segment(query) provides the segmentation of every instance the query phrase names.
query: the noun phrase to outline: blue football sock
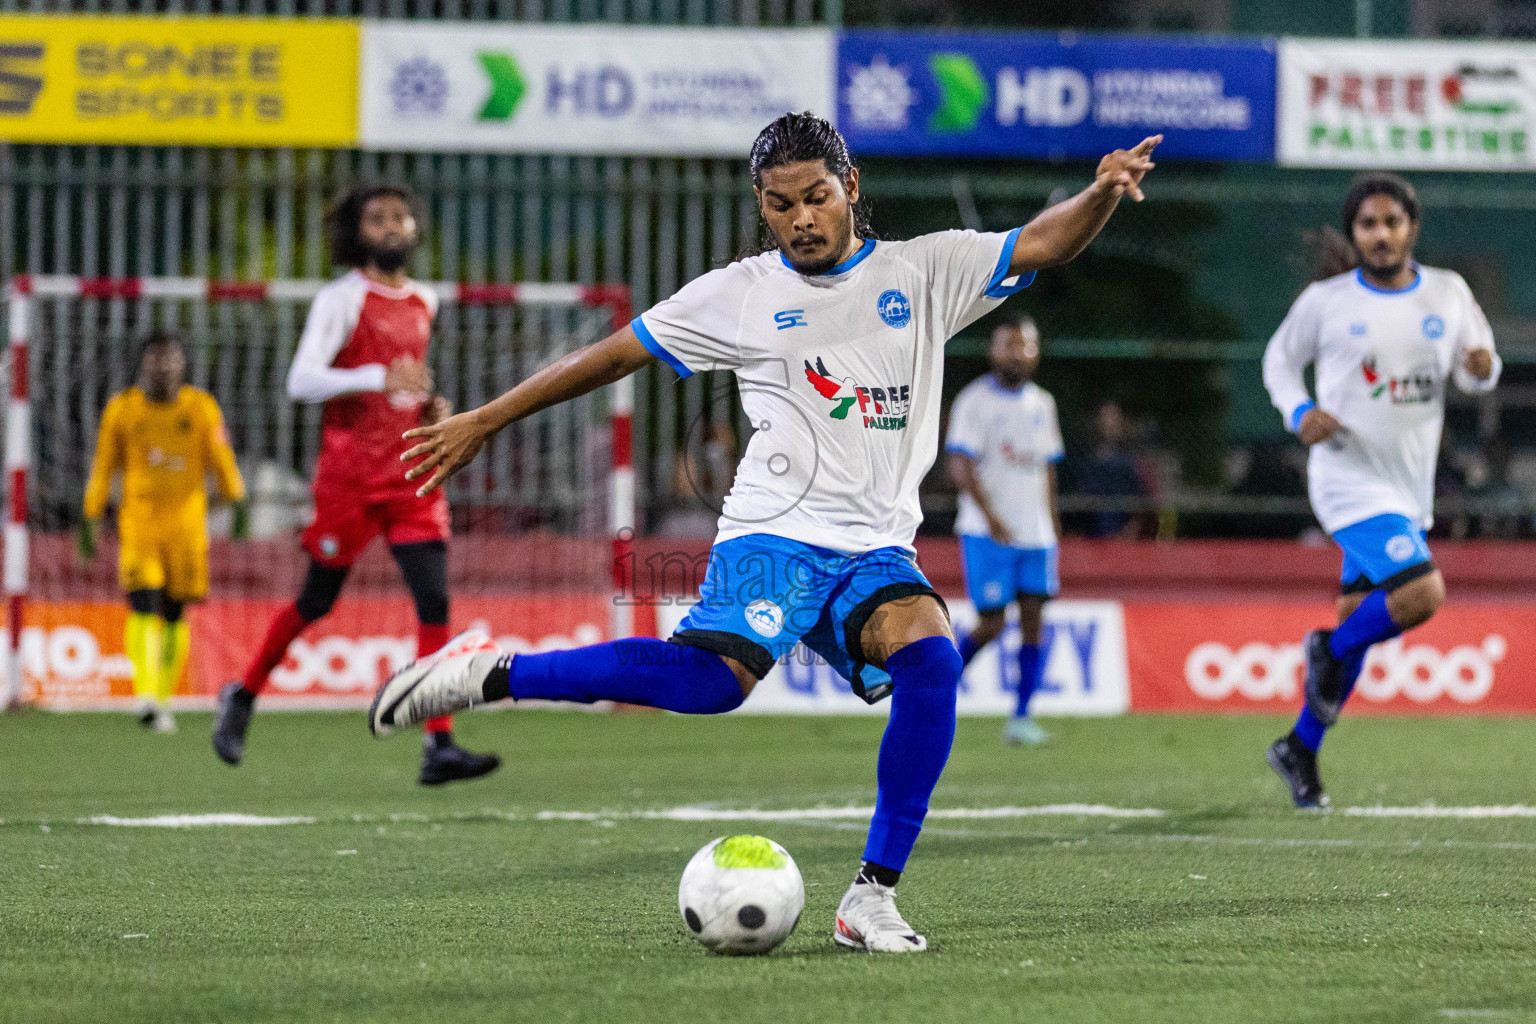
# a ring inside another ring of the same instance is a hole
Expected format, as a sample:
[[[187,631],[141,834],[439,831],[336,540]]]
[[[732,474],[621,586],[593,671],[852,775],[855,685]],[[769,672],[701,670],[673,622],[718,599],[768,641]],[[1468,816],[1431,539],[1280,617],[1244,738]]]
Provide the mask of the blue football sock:
[[[1392,619],[1387,608],[1385,591],[1375,590],[1370,593],[1355,610],[1333,632],[1330,639],[1330,650],[1336,658],[1344,659],[1348,653],[1358,653],[1361,657],[1371,645],[1401,635],[1402,630]]]
[[[503,657],[484,685],[485,699],[542,699],[586,703],[609,700],[692,714],[710,714],[731,711],[745,699],[735,675],[719,655],[702,649],[649,638],[630,638],[573,649]]]
[[[1304,706],[1293,729],[1297,737],[1306,748],[1314,753],[1319,749],[1327,728],[1312,712],[1309,706]]]
[[[1294,727],[1294,732],[1307,749],[1315,753],[1319,750],[1325,734],[1329,727],[1314,715],[1309,706],[1304,706]],[[1344,701],[1348,699],[1363,667],[1364,652],[1349,652],[1343,658],[1343,671],[1346,681],[1344,687]]]
[[[897,871],[903,870],[926,815],[930,796],[945,766],[955,735],[957,686],[962,667],[957,648],[945,637],[929,637],[899,649],[887,659],[886,668],[893,680],[892,707],[878,757],[876,806],[870,826],[863,860]]]
[[[974,642],[972,633],[966,633],[959,638],[958,646],[962,667],[968,666],[970,662],[979,651],[981,647]]]
[[[1022,643],[1019,652],[1020,680],[1015,713],[1016,717],[1027,717],[1030,700],[1040,684],[1042,672],[1040,644]]]

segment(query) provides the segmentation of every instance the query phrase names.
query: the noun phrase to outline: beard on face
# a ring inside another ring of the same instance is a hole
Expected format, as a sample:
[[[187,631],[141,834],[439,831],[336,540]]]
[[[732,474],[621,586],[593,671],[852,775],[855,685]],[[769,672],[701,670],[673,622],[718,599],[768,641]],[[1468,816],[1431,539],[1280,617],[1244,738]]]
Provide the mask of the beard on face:
[[[829,250],[827,255],[820,259],[812,261],[805,261],[797,258],[792,247],[783,244],[782,249],[797,272],[809,276],[814,276],[823,274],[832,269],[838,263],[838,254],[835,249]],[[818,237],[817,241],[824,241]]]
[[[418,246],[416,241],[410,241],[395,245],[374,245],[363,239],[361,245],[367,260],[384,272],[391,273],[402,270]]]
[[[774,232],[775,237],[781,252],[799,274],[814,276],[826,273],[839,263],[842,255],[841,246],[835,243],[827,250],[827,254],[819,259],[812,261],[797,257],[797,251],[790,243],[793,239],[787,240]],[[830,235],[822,234],[803,236],[807,241],[813,241],[819,244],[826,244],[829,237],[837,239],[847,238],[852,217],[851,203],[850,203],[840,224],[834,225]]]
[[[1407,264],[1406,255],[1389,263],[1379,262],[1367,254],[1362,252],[1362,263],[1366,269],[1375,275],[1385,278],[1394,277],[1402,271]]]

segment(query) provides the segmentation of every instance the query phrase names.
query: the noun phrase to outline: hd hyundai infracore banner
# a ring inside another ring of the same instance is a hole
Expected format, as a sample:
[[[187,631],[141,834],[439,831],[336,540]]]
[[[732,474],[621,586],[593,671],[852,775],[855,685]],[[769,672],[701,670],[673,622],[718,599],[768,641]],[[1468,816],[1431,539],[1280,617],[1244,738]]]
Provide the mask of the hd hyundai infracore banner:
[[[1161,131],[1166,137],[1159,158],[1258,161],[1271,160],[1274,151],[1275,57],[1273,41],[1029,33],[973,33],[853,31],[840,35],[837,80],[838,123],[856,154],[1055,158],[1093,158]]]
[[[665,28],[487,23],[367,22],[363,25],[360,130],[363,145],[371,148],[572,153],[745,156],[761,126],[790,109],[831,114],[832,32],[820,29]]]

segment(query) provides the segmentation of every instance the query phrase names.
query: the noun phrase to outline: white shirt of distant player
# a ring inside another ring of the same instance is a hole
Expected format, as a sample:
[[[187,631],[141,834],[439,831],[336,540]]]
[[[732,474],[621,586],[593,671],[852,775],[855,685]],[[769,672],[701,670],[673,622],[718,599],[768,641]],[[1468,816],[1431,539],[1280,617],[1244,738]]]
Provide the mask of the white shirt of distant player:
[[[1274,404],[1292,428],[1295,411],[1310,399],[1302,377],[1306,364],[1315,363],[1318,408],[1336,417],[1344,427],[1332,440],[1312,446],[1309,457],[1309,494],[1315,513],[1328,533],[1382,514],[1402,514],[1426,530],[1432,523],[1435,468],[1443,424],[1445,383],[1449,377],[1468,393],[1489,391],[1498,381],[1502,363],[1495,353],[1491,378],[1480,382],[1464,369],[1465,354],[1472,349],[1494,350],[1492,330],[1464,280],[1453,271],[1417,266],[1418,276],[1410,287],[1392,293],[1369,285],[1357,270],[1312,284],[1301,294],[1269,344],[1264,357],[1264,381]]]
[[[397,289],[375,282],[356,269],[321,287],[312,303],[285,383],[290,400],[308,403],[321,403],[341,395],[360,392],[380,392],[384,391],[386,367],[379,363],[339,369],[331,364],[354,335],[367,295],[372,292],[388,299],[404,299],[414,294],[421,297],[434,319],[440,302],[436,291],[409,278],[404,287]],[[405,401],[420,402],[421,396],[404,396]]]
[[[697,279],[635,320],[634,326],[647,348],[685,375],[702,370],[735,370],[742,404],[753,431],[719,521],[717,542],[755,533],[770,534],[851,554],[893,545],[910,548],[921,516],[917,487],[937,456],[944,341],[1034,279],[1005,279],[1018,229],[1007,234],[949,230],[900,242],[865,242],[858,253],[822,276],[798,274],[776,251],[741,260]]]
[[[1054,397],[1030,381],[1018,389],[1007,389],[990,373],[967,385],[953,401],[945,450],[963,454],[973,459],[977,481],[996,513],[1008,525],[1013,546],[1024,548],[1049,548],[1057,543],[1048,494],[1049,467],[1064,455]],[[961,494],[955,532],[962,536],[990,537],[990,529],[980,506],[969,494]]]

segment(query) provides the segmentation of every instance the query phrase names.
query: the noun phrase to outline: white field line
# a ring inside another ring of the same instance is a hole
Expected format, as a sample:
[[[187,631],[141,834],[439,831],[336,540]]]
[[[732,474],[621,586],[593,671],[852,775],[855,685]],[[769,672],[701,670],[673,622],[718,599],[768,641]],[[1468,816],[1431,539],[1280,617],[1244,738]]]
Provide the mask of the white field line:
[[[125,818],[108,815],[101,815],[80,819],[77,823],[127,827],[183,828],[221,826],[274,826],[315,823],[316,818],[308,816],[261,816],[238,813],[212,813],[208,814],[179,814],[134,818]]]
[[[1525,805],[1447,807],[1425,805],[1413,807],[1394,807],[1372,806],[1347,808],[1344,812],[1346,816],[1381,818],[1454,818],[1471,819],[1494,818],[1519,818],[1536,817],[1536,807]]]
[[[539,820],[597,821],[602,820],[661,820],[695,822],[830,820],[868,819],[873,815],[874,806],[856,806],[766,810],[752,809],[721,809],[690,806],[662,810],[585,812],[577,811],[542,811],[533,816]],[[1168,812],[1152,808],[1120,808],[1104,805],[1071,803],[1042,806],[932,809],[927,815],[928,819],[1001,819],[1046,816],[1076,816],[1126,818],[1161,818]]]
[[[660,820],[682,822],[866,822],[873,814],[873,806],[856,806],[777,809],[725,809],[692,805],[661,809],[586,811],[546,810],[523,814],[489,809],[447,816],[451,819],[480,819],[599,822]],[[1101,804],[1063,803],[1064,804],[932,809],[928,815],[929,822],[966,820],[975,821],[1055,817],[1089,817],[1119,819],[1156,819],[1168,817],[1169,811],[1153,808],[1124,808]],[[76,824],[126,827],[183,828],[231,826],[237,827],[315,824],[320,819],[305,815],[265,816],[240,813],[208,813],[126,817],[99,815],[76,819]],[[1474,819],[1536,818],[1536,807],[1524,805],[1449,807],[1427,805],[1410,807],[1350,807],[1342,810],[1344,816],[1370,818],[1429,818]],[[1209,841],[1232,842],[1271,846],[1333,846],[1370,845],[1371,840],[1305,838],[1244,839],[1236,837],[1209,837]],[[353,814],[343,819],[358,823],[384,821],[399,823],[441,820],[438,816],[405,813],[384,815]],[[1157,836],[1164,841],[1207,841],[1205,836]],[[1474,845],[1526,849],[1530,844],[1507,843],[1479,843]],[[1456,840],[1445,840],[1444,845],[1458,845]],[[1443,845],[1429,842],[1409,845]]]

